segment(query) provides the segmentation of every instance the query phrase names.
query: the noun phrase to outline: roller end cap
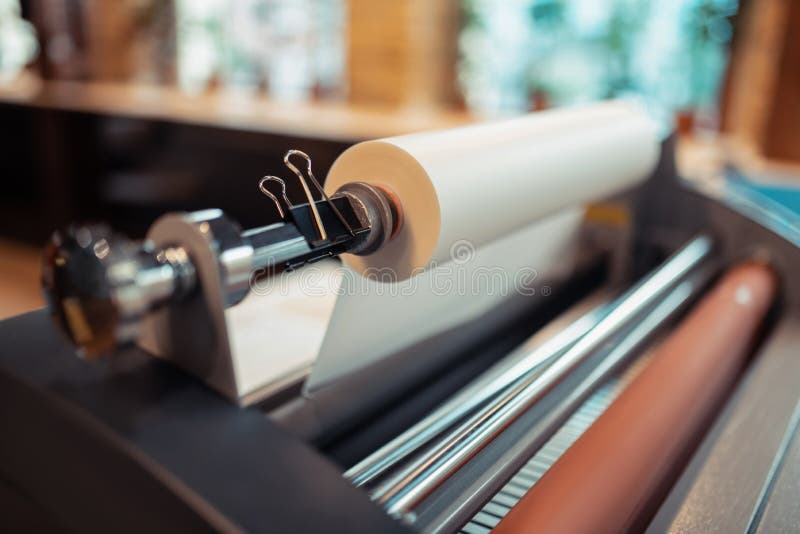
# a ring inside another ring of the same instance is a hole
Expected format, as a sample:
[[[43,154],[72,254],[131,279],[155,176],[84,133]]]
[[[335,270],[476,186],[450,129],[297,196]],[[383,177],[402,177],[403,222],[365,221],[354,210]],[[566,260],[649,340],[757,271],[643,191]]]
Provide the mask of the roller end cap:
[[[42,284],[46,300],[51,314],[83,358],[96,359],[110,353],[119,342],[119,334],[121,323],[119,310],[113,298],[113,289],[109,279],[109,270],[115,263],[119,248],[130,249],[130,243],[127,239],[115,237],[107,226],[73,226],[53,234],[44,250],[42,268]]]

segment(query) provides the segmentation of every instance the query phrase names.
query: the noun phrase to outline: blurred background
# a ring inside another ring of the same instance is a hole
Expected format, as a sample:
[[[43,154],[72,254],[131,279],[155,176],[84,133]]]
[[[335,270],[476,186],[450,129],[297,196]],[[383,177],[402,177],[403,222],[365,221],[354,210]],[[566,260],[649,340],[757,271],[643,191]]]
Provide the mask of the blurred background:
[[[290,147],[312,154],[317,176],[324,176],[336,156],[349,145],[365,139],[457,125],[614,96],[636,96],[680,136],[679,155],[687,175],[707,180],[721,172],[765,193],[775,201],[800,211],[796,189],[800,181],[800,3],[795,0],[114,0],[0,0],[0,228],[0,318],[41,306],[38,287],[38,249],[53,229],[73,220],[104,220],[137,237],[163,211],[222,207],[245,225],[263,224],[266,207],[254,184],[264,174],[283,174],[282,155]]]

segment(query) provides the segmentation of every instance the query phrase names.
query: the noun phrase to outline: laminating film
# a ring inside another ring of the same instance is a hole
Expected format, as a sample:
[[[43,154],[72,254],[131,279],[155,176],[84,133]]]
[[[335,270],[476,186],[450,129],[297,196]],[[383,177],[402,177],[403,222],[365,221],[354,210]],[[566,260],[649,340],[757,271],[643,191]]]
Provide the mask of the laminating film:
[[[390,270],[397,281],[403,280],[430,267],[450,260],[456,243],[467,242],[478,248],[563,208],[577,205],[627,189],[646,178],[657,164],[660,146],[656,125],[640,107],[627,101],[610,101],[532,114],[523,117],[442,131],[420,133],[361,143],[347,150],[336,160],[327,177],[326,190],[331,194],[347,182],[361,181],[380,186],[393,192],[399,200],[403,214],[403,224],[397,236],[380,250],[368,256],[344,255],[343,260],[358,273]]]

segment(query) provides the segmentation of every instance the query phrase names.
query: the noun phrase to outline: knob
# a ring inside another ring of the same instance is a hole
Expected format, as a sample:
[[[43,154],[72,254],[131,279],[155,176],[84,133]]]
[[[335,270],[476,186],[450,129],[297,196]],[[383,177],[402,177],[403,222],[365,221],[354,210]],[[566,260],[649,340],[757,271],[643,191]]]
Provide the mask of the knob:
[[[42,270],[42,283],[51,314],[84,358],[94,359],[111,353],[115,347],[136,340],[144,315],[172,297],[183,286],[181,278],[188,273],[193,277],[194,269],[185,269],[191,262],[177,249],[154,251],[142,244],[115,234],[105,225],[91,226],[73,226],[53,234],[44,250]],[[181,269],[175,269],[180,262]]]

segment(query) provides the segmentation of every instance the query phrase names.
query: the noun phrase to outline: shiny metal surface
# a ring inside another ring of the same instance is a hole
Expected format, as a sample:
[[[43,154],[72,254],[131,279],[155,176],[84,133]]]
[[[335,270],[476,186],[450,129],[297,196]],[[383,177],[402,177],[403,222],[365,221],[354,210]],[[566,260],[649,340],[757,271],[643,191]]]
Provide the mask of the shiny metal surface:
[[[371,496],[391,514],[404,518],[418,502],[450,476],[463,463],[581,362],[612,339],[666,295],[671,288],[710,255],[713,244],[708,236],[700,236],[690,242],[658,269],[617,300],[609,314],[546,369],[522,381],[460,425],[439,444],[427,451],[374,489]]]
[[[611,378],[601,386],[586,400],[581,405],[554,434],[483,507],[479,512],[460,528],[461,532],[467,534],[488,534],[521,498],[547,471],[611,404],[640,369],[639,360],[620,375]]]
[[[295,165],[291,163],[291,156],[298,155],[306,161],[307,165],[307,170],[309,177],[313,179],[313,175],[311,172],[311,160],[308,155],[298,150],[289,150],[284,157],[284,162],[287,167],[295,173],[306,197],[309,208],[310,208],[318,235],[320,241],[324,241],[328,239],[327,231],[321,218],[315,201],[303,174]]]
[[[465,417],[484,403],[512,385],[532,375],[559,356],[599,322],[609,311],[607,301],[584,313],[565,328],[543,341],[536,335],[503,360],[510,364],[503,363],[490,370],[479,379],[462,390],[422,420],[345,472],[344,476],[358,486],[366,485],[376,480],[384,473]]]
[[[468,510],[475,510],[486,501],[487,488],[496,488],[507,479],[510,466],[512,473],[519,467],[519,456],[529,457],[555,435],[576,410],[603,384],[621,371],[646,350],[651,343],[666,330],[707,284],[713,275],[713,268],[700,268],[681,283],[660,302],[654,309],[637,322],[633,329],[620,338],[616,338],[613,346],[605,346],[601,361],[543,416],[532,425],[521,440],[506,452],[495,468],[485,473],[480,481],[446,512],[434,520],[426,523],[424,531],[445,532],[456,529],[470,517]],[[639,365],[638,359],[632,365]]]
[[[277,223],[266,226],[247,230],[241,235],[253,244],[253,269],[259,269],[279,265],[288,261],[294,258],[306,255],[310,253],[311,249],[303,236],[299,235],[278,241],[273,241],[266,245],[261,246],[257,244],[260,235],[269,233],[283,225],[283,223]]]
[[[163,232],[169,233],[174,232],[179,233],[183,232],[194,233],[202,237],[215,255],[219,267],[220,281],[225,297],[226,305],[231,306],[241,301],[249,290],[249,280],[253,265],[254,248],[242,235],[241,227],[225,215],[220,209],[210,209],[196,212],[177,214],[168,214],[158,219],[153,225],[148,235],[153,235]],[[178,243],[182,244],[182,241],[174,241],[173,244]]]
[[[82,356],[90,359],[109,355],[115,346],[135,340],[139,333],[142,318],[156,306],[186,294],[195,283],[195,273],[183,247],[168,247],[155,254],[149,248],[112,232],[110,228],[102,225],[89,226],[72,226],[63,231],[54,233],[45,250],[42,268],[42,282],[52,315]]]
[[[139,253],[136,260],[119,261],[108,267],[107,281],[112,288],[112,294],[118,316],[126,319],[118,329],[116,336],[117,344],[133,341],[139,336],[140,319],[154,307],[175,298],[180,298],[188,293],[196,283],[194,267],[182,247],[169,247],[154,255]]]
[[[198,212],[170,214],[161,217],[150,228],[146,239],[157,249],[165,249],[179,242],[191,259],[196,272],[197,289],[185,298],[171,305],[158,308],[143,318],[142,334],[138,340],[140,345],[151,353],[170,360],[201,379],[214,389],[231,399],[239,399],[227,322],[225,318],[225,309],[241,300],[249,289],[249,276],[252,268],[253,248],[242,236],[240,227],[228,219],[221,210],[212,209]]]
[[[362,226],[370,229],[367,235],[348,251],[351,253],[361,255],[368,255],[378,250],[390,240],[397,232],[401,223],[401,209],[386,192],[370,184],[362,182],[352,182],[342,186],[334,193],[334,197],[342,196],[348,199]]]
[[[62,321],[78,345],[114,348],[112,337],[121,342],[134,340],[145,314],[166,302],[184,297],[196,287],[197,253],[190,255],[180,236],[197,237],[215,257],[225,308],[239,303],[250,291],[251,278],[295,268],[304,263],[347,252],[365,254],[376,250],[389,240],[397,224],[389,198],[379,190],[365,184],[349,184],[343,187],[347,200],[358,214],[362,224],[357,235],[330,198],[326,205],[343,223],[348,239],[314,246],[295,222],[281,222],[245,231],[219,209],[211,209],[188,213],[169,213],[159,218],[150,229],[150,235],[171,235],[170,240],[134,242],[103,227],[73,227],[65,232],[55,232],[45,255],[45,287],[54,310],[66,319]],[[90,332],[103,329],[102,342]],[[78,338],[93,338],[93,343],[78,343]],[[112,316],[119,318],[118,325],[105,319]],[[60,294],[70,299],[63,304]],[[103,294],[102,302],[93,296]]]

